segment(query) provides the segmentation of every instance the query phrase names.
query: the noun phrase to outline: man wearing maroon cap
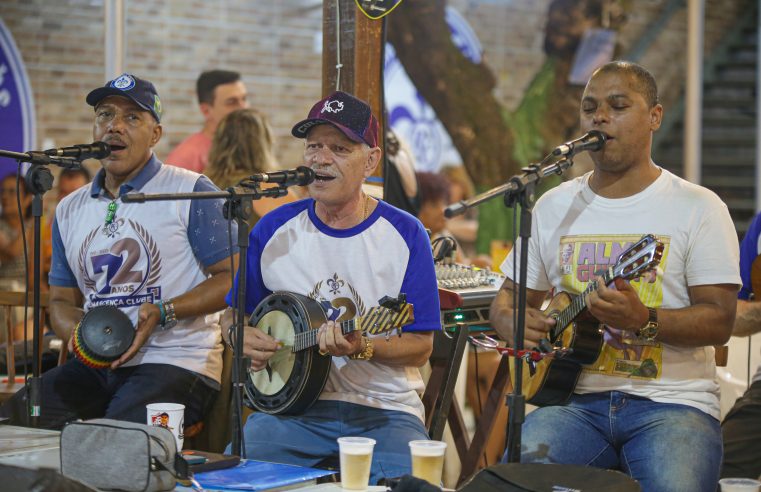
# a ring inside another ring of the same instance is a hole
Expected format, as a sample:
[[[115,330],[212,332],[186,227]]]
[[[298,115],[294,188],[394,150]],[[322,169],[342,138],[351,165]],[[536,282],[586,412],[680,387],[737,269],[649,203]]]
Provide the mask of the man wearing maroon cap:
[[[378,122],[366,103],[345,92],[335,92],[314,105],[307,118],[293,126],[292,135],[305,140],[304,163],[315,171],[316,179],[309,187],[310,198],[283,206],[261,218],[252,232],[248,260],[246,312],[251,314],[264,298],[275,291],[289,291],[313,299],[323,307],[328,321],[319,328],[315,357],[330,357],[331,370],[326,384],[317,401],[299,415],[282,416],[256,412],[248,419],[244,431],[247,457],[307,466],[317,466],[338,457],[337,437],[364,436],[375,440],[370,482],[410,473],[409,440],[426,439],[423,405],[418,395],[425,389],[417,367],[424,365],[432,351],[433,332],[440,329],[438,296],[430,244],[422,224],[409,214],[364,194],[361,185],[381,161],[381,150],[378,146]],[[397,297],[401,292],[414,307],[414,323],[404,327],[402,337],[375,336],[355,331],[344,335],[337,323],[366,314],[383,296]],[[258,374],[271,375],[283,357],[271,358],[281,350],[283,355],[292,349],[256,327],[247,326],[243,351],[250,358],[254,379]],[[235,297],[235,287],[226,298],[229,305]]]

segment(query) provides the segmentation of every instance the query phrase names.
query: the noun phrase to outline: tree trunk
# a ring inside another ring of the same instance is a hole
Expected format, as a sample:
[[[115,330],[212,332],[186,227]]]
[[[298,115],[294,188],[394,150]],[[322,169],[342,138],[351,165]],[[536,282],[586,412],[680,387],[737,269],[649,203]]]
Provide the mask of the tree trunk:
[[[418,89],[432,107],[449,134],[474,182],[482,187],[497,182],[503,182],[518,171],[520,166],[512,157],[513,138],[503,115],[503,109],[492,93],[496,82],[492,72],[484,63],[474,64],[461,53],[451,40],[450,31],[445,21],[446,0],[409,0],[402,2],[388,18],[387,35],[408,75]]]
[[[586,29],[600,24],[602,0],[554,0],[549,7],[544,48],[554,73],[549,90],[545,92],[542,107],[531,106],[529,115],[508,114],[493,94],[496,82],[493,72],[484,63],[474,64],[461,53],[454,44],[445,21],[446,0],[408,0],[402,2],[388,18],[387,37],[414,85],[432,107],[449,134],[475,184],[482,189],[503,183],[528,163],[538,160],[553,146],[571,137],[578,127],[578,106],[582,87],[568,85],[567,80],[575,51]],[[517,118],[524,124],[528,118],[531,135],[518,135],[522,130],[509,124]],[[515,157],[516,138],[522,149],[531,149],[530,156],[520,151],[520,160]]]

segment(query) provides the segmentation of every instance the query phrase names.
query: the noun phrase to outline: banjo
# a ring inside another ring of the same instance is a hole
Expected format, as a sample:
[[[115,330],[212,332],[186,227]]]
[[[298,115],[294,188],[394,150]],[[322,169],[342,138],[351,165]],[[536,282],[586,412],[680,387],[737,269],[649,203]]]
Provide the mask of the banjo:
[[[319,355],[317,334],[320,326],[327,321],[326,313],[320,303],[303,295],[280,291],[267,296],[256,308],[250,318],[249,324],[256,327],[281,342],[282,346],[269,360],[266,367],[259,371],[249,370],[244,386],[246,405],[263,413],[296,415],[303,412],[317,400],[327,381],[332,361],[331,355]],[[374,335],[386,333],[387,338],[395,329],[401,337],[401,327],[414,322],[413,305],[406,303],[406,295],[400,294],[398,298],[384,297],[379,302],[381,306],[370,308],[363,316],[339,322],[343,335],[356,331]]]

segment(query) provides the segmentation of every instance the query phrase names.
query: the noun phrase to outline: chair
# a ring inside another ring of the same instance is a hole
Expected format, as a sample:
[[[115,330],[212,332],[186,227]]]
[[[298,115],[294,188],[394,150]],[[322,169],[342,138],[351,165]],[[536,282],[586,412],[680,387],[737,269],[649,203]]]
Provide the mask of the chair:
[[[224,343],[223,362],[220,391],[209,413],[204,420],[193,425],[185,428],[185,441],[183,447],[189,449],[221,453],[231,440],[231,434],[230,417],[232,409],[231,401],[232,393],[232,349]]]
[[[715,352],[715,365],[718,367],[726,367],[728,362],[728,346],[724,345],[718,345],[714,346]]]
[[[0,307],[4,315],[4,326],[6,342],[6,352],[7,378],[4,382],[0,383],[0,401],[4,401],[15,393],[24,386],[24,381],[16,381],[15,354],[14,345],[15,339],[13,317],[13,312],[14,308],[25,306],[25,292],[0,291]],[[47,294],[40,295],[40,324],[43,325],[46,317],[46,312],[49,306],[49,298]],[[39,349],[40,359],[43,350],[42,338],[39,339]],[[29,298],[31,301],[32,297],[30,292]],[[40,360],[35,363],[40,364]]]
[[[436,332],[434,336],[434,346],[429,361],[431,368],[431,373],[422,400],[425,408],[426,418],[426,427],[432,440],[441,440],[453,403],[456,399],[454,393],[458,373],[466,344],[469,329],[463,324],[457,324],[452,336],[445,331]]]

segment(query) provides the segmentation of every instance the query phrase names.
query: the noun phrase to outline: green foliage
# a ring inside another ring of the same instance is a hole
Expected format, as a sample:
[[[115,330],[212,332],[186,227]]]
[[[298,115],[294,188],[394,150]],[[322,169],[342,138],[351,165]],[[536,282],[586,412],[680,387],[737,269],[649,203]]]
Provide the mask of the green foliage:
[[[542,127],[550,116],[548,109],[550,94],[553,89],[555,80],[555,64],[552,58],[548,58],[544,65],[538,72],[527,90],[521,103],[512,115],[503,113],[507,124],[511,131],[514,139],[514,148],[513,157],[519,163],[528,163],[540,159],[546,146],[543,136]]]
[[[543,138],[542,126],[546,119],[552,117],[549,113],[549,100],[555,79],[555,62],[549,57],[531,83],[519,107],[511,114],[502,112],[514,138],[513,158],[523,166],[542,159],[547,146]],[[479,229],[476,245],[477,253],[489,254],[492,240],[513,240],[513,210],[505,207],[503,200],[496,198],[479,206]],[[561,177],[553,175],[544,179],[539,183],[537,197],[561,182]],[[487,189],[478,189],[479,194]],[[518,217],[521,210],[517,209]]]

